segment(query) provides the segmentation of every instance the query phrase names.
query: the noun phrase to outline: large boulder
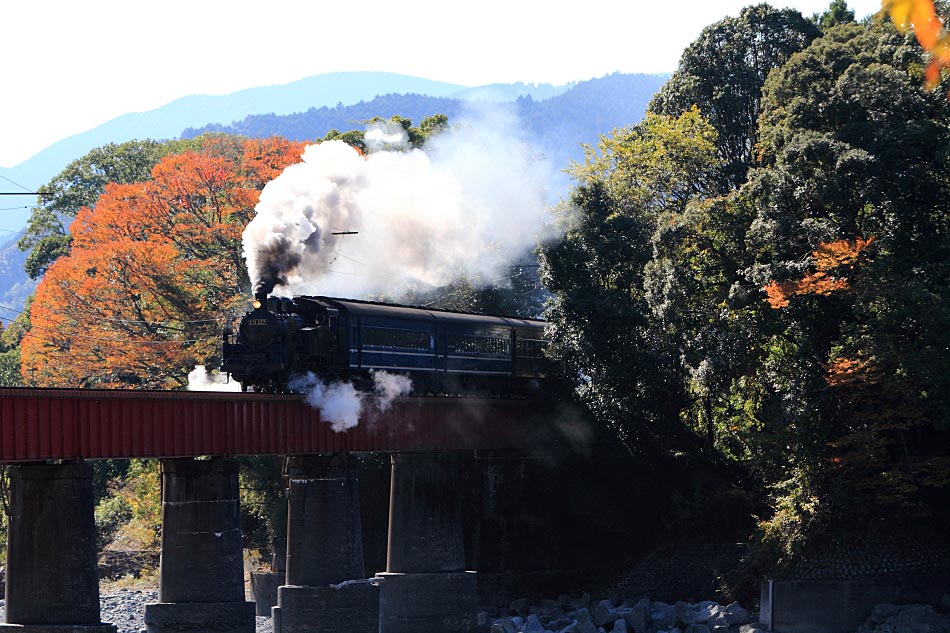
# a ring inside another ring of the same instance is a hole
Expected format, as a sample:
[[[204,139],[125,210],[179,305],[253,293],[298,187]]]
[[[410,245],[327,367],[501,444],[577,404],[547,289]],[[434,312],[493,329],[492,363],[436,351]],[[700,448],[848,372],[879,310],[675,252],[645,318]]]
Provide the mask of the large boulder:
[[[509,612],[512,614],[525,617],[529,614],[529,602],[527,598],[521,598],[512,601],[509,606]]]
[[[642,599],[631,608],[629,613],[624,616],[629,629],[636,633],[647,633],[647,629],[651,622],[651,604],[649,599]]]
[[[694,615],[685,601],[677,601],[674,606],[674,626],[684,628],[694,623]]]
[[[592,611],[592,615],[595,625],[599,627],[604,626],[615,621],[617,617],[612,614],[613,604],[610,600],[600,600],[594,607]]]
[[[576,625],[572,633],[598,633],[598,628],[595,624],[591,614],[587,608],[579,608],[575,614]]]
[[[523,629],[523,633],[545,633],[546,630],[540,621],[537,615],[532,614],[528,616]]]
[[[651,605],[651,619],[655,628],[659,630],[668,630],[674,627],[675,606],[661,602],[653,602]]]

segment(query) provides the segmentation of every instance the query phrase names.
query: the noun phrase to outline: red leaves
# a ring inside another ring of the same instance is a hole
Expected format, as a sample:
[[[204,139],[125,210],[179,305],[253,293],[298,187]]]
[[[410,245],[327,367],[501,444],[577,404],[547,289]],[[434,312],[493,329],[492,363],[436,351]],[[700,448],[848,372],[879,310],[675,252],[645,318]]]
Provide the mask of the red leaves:
[[[850,358],[838,357],[827,367],[826,382],[830,387],[842,387],[860,384],[876,383],[880,380],[881,369],[868,358]]]

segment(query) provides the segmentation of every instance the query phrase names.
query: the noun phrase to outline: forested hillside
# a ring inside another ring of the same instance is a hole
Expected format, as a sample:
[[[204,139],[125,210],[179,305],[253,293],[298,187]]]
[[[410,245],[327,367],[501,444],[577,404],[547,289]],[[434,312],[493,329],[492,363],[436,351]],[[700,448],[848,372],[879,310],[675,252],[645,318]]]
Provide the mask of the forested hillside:
[[[605,77],[578,83],[561,94],[540,101],[528,96],[517,99],[513,112],[526,128],[528,139],[554,163],[566,166],[570,160],[580,160],[583,156],[582,143],[595,143],[599,135],[640,120],[650,100],[667,77],[659,75],[634,75],[616,73]],[[376,117],[388,118],[395,115],[418,121],[436,114],[444,114],[454,121],[467,109],[493,106],[456,98],[427,96],[412,94],[390,94],[353,105],[315,108],[300,113],[280,116],[272,114],[249,116],[231,125],[209,125],[185,130],[181,137],[188,138],[207,132],[222,132],[259,138],[276,135],[295,140],[309,140],[324,136],[332,130],[344,131],[360,127],[361,123]]]

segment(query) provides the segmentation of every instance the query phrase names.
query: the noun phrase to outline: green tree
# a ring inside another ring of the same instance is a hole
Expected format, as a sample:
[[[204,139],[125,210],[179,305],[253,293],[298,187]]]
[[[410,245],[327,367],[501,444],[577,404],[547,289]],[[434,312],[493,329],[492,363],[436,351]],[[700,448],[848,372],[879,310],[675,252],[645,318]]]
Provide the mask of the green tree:
[[[552,355],[561,363],[581,398],[601,420],[613,427],[632,450],[645,451],[656,450],[669,451],[681,443],[684,435],[680,417],[686,398],[677,342],[652,315],[644,281],[653,253],[652,238],[663,218],[683,212],[691,199],[706,194],[706,186],[717,172],[714,131],[694,109],[675,118],[652,115],[636,126],[615,131],[612,135],[602,138],[597,150],[590,147],[586,162],[572,169],[578,183],[563,214],[566,237],[542,250],[542,277],[552,296],[547,309]]]
[[[448,117],[443,114],[437,114],[425,118],[418,127],[414,127],[411,120],[396,114],[387,119],[377,116],[363,122],[364,125],[381,124],[400,127],[404,132],[410,148],[421,148],[430,136],[441,132],[448,127]],[[332,128],[321,140],[341,140],[354,147],[364,153],[368,151],[364,130],[353,130],[342,132]],[[394,149],[388,146],[384,149]]]
[[[748,410],[749,399],[754,399],[754,388],[744,377],[759,353],[758,341],[763,329],[763,311],[756,300],[757,290],[742,278],[742,271],[749,265],[744,237],[755,210],[733,194],[728,196],[691,201],[683,212],[666,214],[660,220],[653,238],[653,257],[646,267],[644,283],[647,301],[656,322],[677,344],[689,401],[683,413],[693,428],[705,436],[708,451],[718,449],[736,459],[748,458],[750,449],[742,437],[757,423]]]
[[[700,36],[683,51],[678,67],[669,80],[653,98],[648,109],[652,113],[676,116],[696,106],[718,133],[717,148],[723,168],[720,184],[722,193],[745,182],[747,170],[754,164],[762,85],[771,70],[781,66],[793,54],[805,48],[819,33],[817,26],[792,9],[777,10],[764,3],[744,8],[736,18],[728,17],[704,29]]]
[[[746,272],[747,280],[766,290],[771,311],[777,316],[758,374],[765,394],[760,411],[767,425],[759,442],[788,447],[775,456],[789,464],[779,475],[778,522],[788,521],[789,508],[810,508],[799,526],[806,530],[864,529],[872,525],[933,525],[947,511],[939,501],[950,483],[949,403],[950,393],[950,274],[946,266],[950,250],[950,114],[945,97],[921,89],[924,62],[917,47],[887,24],[837,25],[769,77],[764,87],[760,137],[763,167],[754,172],[740,194],[757,210],[746,237],[753,261]],[[775,533],[795,534],[775,523]]]
[[[831,0],[828,8],[821,14],[815,14],[811,19],[824,31],[825,31],[836,25],[849,23],[855,21],[855,12],[849,8],[846,0]]]
[[[0,386],[5,387],[21,386],[19,350],[17,343],[12,340],[14,337],[7,335],[7,331],[0,323]],[[7,339],[11,339],[9,343]]]

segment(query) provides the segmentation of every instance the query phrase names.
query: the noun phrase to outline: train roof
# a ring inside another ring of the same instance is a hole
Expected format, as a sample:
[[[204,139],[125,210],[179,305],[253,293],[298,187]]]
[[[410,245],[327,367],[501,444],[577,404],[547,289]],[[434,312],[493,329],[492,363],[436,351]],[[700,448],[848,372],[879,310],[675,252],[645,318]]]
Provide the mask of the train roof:
[[[315,300],[346,311],[349,314],[357,316],[370,316],[396,318],[420,318],[425,315],[435,322],[471,325],[479,324],[531,329],[536,329],[544,326],[545,320],[480,314],[474,312],[454,311],[423,306],[415,306],[321,296],[300,296],[293,299]]]

